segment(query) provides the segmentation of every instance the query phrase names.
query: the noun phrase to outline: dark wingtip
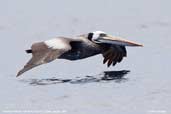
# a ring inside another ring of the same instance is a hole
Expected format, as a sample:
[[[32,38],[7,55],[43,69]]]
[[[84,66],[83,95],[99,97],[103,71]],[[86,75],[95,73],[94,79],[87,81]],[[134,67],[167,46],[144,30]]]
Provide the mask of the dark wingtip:
[[[21,71],[19,71],[16,76],[17,77],[18,77],[22,74],[24,73]]]

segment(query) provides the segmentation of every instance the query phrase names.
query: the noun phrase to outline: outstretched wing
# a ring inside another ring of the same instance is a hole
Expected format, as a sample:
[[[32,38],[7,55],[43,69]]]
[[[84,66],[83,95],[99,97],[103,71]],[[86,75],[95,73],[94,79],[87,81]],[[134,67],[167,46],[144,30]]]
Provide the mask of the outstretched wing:
[[[43,42],[36,43],[32,45],[30,53],[32,53],[32,57],[27,63],[24,67],[23,69],[22,69],[18,72],[17,77],[24,73],[25,72],[33,68],[42,64],[48,63],[54,60],[64,53],[71,49],[71,48],[68,42],[63,42],[58,39],[55,39],[51,40]]]
[[[124,56],[125,58],[127,55],[126,49],[125,46],[113,45],[110,46],[110,47],[105,50],[102,54],[104,58],[103,63],[103,64],[107,63],[108,68],[110,65],[114,65],[113,66],[117,63],[121,62]]]

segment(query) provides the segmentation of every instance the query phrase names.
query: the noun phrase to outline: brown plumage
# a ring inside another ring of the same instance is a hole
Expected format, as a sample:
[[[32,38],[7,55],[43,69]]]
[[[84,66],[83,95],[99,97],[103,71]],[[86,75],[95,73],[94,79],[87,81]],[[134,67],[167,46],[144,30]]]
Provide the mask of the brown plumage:
[[[108,67],[112,65],[114,66],[115,64],[121,62],[124,56],[125,58],[127,53],[126,54],[126,50],[125,47],[121,46],[113,46],[113,44],[110,48],[105,51],[104,50],[103,56],[104,58],[103,63],[104,65],[107,61],[107,65]]]
[[[32,54],[32,58],[28,61],[24,68],[20,70],[17,74],[17,76],[19,76],[25,72],[33,68],[42,64],[48,63],[56,59],[62,59],[75,60],[82,59],[93,56],[98,54],[102,54],[104,58],[103,63],[107,63],[108,67],[112,65],[114,66],[117,63],[121,62],[123,58],[127,56],[127,54],[125,46],[141,46],[143,45],[130,41],[126,40],[116,37],[112,37],[103,32],[99,31],[95,32],[78,36],[75,39],[63,37],[59,37],[55,39],[49,40],[42,42],[34,43],[31,47],[31,49],[26,50],[27,53]]]

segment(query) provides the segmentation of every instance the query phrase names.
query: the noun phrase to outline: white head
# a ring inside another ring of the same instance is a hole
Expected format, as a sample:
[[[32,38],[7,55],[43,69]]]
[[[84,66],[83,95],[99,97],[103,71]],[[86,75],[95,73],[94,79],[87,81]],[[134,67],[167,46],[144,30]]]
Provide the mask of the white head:
[[[100,38],[101,37],[103,37],[107,35],[105,32],[101,31],[95,31],[88,34],[88,39],[92,41],[97,42],[96,40]]]

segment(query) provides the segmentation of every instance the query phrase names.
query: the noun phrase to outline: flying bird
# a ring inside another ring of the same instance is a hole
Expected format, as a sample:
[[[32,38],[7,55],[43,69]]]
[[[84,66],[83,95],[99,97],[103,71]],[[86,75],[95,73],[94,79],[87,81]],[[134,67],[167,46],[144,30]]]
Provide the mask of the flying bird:
[[[136,43],[132,41],[126,40],[122,38],[109,35],[104,32],[100,31],[96,31],[94,32],[90,32],[90,33],[77,36],[75,38],[63,37],[59,37],[42,42],[33,43],[31,47],[31,49],[26,50],[26,53],[31,54],[32,54],[32,57],[23,68],[17,73],[17,77],[24,73],[25,72],[35,67],[43,64],[48,63],[56,59],[77,60],[87,58],[98,54],[102,54],[103,58],[103,64],[107,63],[108,67],[112,65],[114,66],[117,63],[121,62],[123,58],[127,56],[127,52],[125,46],[142,46],[142,44]]]

